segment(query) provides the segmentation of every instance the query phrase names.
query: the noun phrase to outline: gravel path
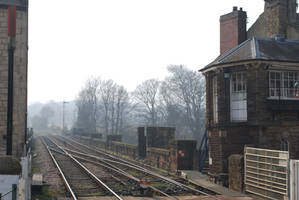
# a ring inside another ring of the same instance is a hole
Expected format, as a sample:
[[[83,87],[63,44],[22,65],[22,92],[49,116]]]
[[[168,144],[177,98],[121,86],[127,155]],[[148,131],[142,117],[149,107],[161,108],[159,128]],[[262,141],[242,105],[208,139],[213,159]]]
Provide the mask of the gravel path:
[[[47,193],[49,193],[57,197],[64,197],[65,195],[66,189],[59,174],[59,172],[53,162],[47,150],[42,142],[40,137],[35,137],[34,140],[34,154],[32,166],[33,172],[36,173],[42,174],[43,176],[44,185],[48,185],[48,189]]]

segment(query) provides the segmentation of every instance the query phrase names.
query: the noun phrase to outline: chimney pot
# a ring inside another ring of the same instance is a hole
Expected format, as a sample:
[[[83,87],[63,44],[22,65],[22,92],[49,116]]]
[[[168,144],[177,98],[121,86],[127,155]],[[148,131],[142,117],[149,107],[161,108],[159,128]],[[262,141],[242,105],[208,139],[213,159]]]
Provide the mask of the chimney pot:
[[[243,11],[243,9],[244,8],[240,7],[240,11]]]
[[[235,5],[233,8],[233,11],[237,11],[238,9],[237,5],[236,7]]]

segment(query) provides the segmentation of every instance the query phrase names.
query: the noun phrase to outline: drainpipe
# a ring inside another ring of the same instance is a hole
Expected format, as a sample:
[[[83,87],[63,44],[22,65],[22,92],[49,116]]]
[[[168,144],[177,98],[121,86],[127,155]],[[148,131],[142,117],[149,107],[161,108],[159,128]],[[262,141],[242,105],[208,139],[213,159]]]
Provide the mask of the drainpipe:
[[[8,35],[9,39],[8,54],[8,91],[7,112],[7,140],[6,151],[7,155],[12,155],[12,148],[13,128],[13,79],[14,81],[13,75],[14,69],[13,71],[14,65],[14,55],[15,45],[16,25],[16,6],[9,6],[8,9]]]

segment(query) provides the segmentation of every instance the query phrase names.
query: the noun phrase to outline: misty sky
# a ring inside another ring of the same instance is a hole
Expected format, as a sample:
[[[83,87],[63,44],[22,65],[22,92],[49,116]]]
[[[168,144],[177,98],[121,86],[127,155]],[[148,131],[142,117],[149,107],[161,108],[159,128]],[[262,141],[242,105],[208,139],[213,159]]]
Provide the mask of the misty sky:
[[[68,101],[74,99],[84,84],[87,78],[91,76],[99,76],[104,79],[112,79],[117,83],[126,87],[129,91],[133,91],[138,84],[147,79],[156,78],[162,80],[167,74],[166,66],[170,64],[185,64],[189,69],[197,70],[203,67],[217,57],[219,53],[219,16],[231,12],[233,6],[243,7],[248,16],[248,26],[252,25],[263,10],[264,0],[227,0],[223,1],[181,0],[74,0],[30,0],[29,15],[29,76],[28,85],[29,104],[35,102],[46,102],[50,100],[60,101],[64,100]]]

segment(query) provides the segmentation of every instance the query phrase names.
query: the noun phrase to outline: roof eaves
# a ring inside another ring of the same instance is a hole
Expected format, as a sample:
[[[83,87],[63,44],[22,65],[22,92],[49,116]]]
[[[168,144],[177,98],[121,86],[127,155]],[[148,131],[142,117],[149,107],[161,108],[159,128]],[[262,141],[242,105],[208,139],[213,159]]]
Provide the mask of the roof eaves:
[[[214,64],[208,67],[209,68],[204,68],[200,70],[199,71],[203,73],[204,73],[211,70],[211,69],[215,67],[221,66],[230,67],[227,65],[239,64],[237,63],[243,64],[241,63],[256,62],[271,62],[288,63],[294,63],[299,64],[299,61],[289,60],[284,60],[270,59],[259,58],[255,59],[249,59],[233,61],[224,63],[220,63]]]
[[[210,68],[210,67],[221,64],[222,61],[228,57],[232,55],[236,52],[246,44],[252,40],[253,39],[248,39],[236,47],[232,49],[223,55],[218,57],[216,60],[211,63],[207,65],[203,68],[200,70],[198,71],[203,71]]]

